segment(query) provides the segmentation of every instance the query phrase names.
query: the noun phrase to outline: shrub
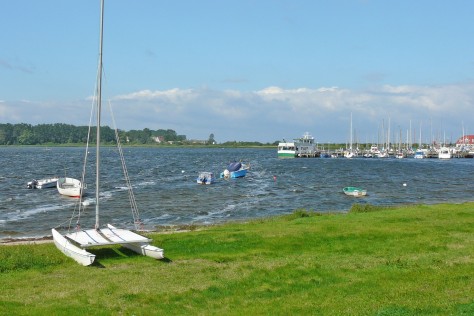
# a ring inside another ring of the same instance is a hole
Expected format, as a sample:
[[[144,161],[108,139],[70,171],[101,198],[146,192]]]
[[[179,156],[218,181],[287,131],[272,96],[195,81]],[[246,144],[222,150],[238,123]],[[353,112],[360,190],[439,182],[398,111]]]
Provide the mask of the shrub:
[[[384,209],[384,208],[380,206],[376,206],[369,204],[362,204],[356,203],[352,205],[349,211],[351,213],[363,213],[379,211]]]

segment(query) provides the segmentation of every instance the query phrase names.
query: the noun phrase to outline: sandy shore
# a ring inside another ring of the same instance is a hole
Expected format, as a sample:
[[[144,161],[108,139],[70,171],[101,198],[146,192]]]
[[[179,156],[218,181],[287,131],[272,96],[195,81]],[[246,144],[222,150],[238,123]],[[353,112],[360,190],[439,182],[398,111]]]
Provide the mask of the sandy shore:
[[[53,242],[52,237],[43,237],[39,238],[8,238],[0,240],[0,246],[7,245],[23,245],[36,244],[51,243]]]

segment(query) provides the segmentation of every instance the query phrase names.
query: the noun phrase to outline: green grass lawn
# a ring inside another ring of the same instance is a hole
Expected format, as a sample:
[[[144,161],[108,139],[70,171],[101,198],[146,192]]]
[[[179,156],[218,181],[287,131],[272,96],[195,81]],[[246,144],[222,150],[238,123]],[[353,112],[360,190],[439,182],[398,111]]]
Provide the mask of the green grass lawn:
[[[474,315],[474,203],[460,204],[421,205],[385,209],[355,205],[348,214],[320,214],[299,210],[287,216],[202,228],[190,232],[170,234],[151,234],[154,244],[165,249],[166,259],[159,261],[137,255],[121,247],[91,249],[98,256],[93,266],[83,267],[66,257],[51,244],[0,246],[0,315],[34,314],[39,315],[181,315],[185,314],[202,315]]]

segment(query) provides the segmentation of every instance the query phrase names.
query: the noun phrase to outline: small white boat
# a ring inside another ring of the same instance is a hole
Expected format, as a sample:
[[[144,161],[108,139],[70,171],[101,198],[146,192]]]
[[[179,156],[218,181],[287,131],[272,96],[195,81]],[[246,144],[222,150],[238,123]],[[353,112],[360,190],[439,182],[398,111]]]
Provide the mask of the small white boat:
[[[417,150],[414,155],[414,158],[417,159],[422,159],[426,158],[426,154],[425,151],[421,150]]]
[[[200,172],[197,178],[197,183],[200,184],[211,184],[215,182],[215,178],[213,173],[211,172]]]
[[[62,177],[64,178],[59,178],[57,181],[57,189],[60,194],[71,197],[80,197],[83,193],[83,187],[81,181],[76,179],[67,177]]]
[[[33,180],[27,183],[27,188],[30,189],[39,189],[52,188],[56,187],[58,179],[57,177],[53,178],[49,178],[37,180]]]
[[[452,158],[452,154],[449,148],[445,147],[441,147],[438,153],[438,158],[441,159],[450,159]]]
[[[356,187],[346,187],[342,189],[344,193],[349,196],[359,197],[364,196],[367,194],[367,191],[364,189]]]
[[[401,159],[406,158],[406,154],[403,152],[402,151],[398,151],[395,155],[395,156],[397,159]]]
[[[345,158],[351,159],[356,157],[357,156],[356,152],[354,152],[351,148],[350,150],[345,152],[344,155]]]

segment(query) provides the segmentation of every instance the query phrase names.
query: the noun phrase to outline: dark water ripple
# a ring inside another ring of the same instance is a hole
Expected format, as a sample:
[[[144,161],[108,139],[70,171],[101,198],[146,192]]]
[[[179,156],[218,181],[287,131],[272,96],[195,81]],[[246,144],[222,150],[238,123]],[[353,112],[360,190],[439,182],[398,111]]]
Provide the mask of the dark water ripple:
[[[474,159],[452,159],[447,161],[435,159],[283,159],[277,159],[275,149],[169,148],[124,148],[125,158],[142,218],[148,228],[159,225],[206,224],[289,213],[298,208],[324,212],[348,210],[353,203],[368,203],[376,205],[391,205],[413,203],[463,202],[474,200]],[[80,178],[84,152],[83,148],[49,148],[2,147],[0,151],[0,238],[18,238],[50,235],[50,228],[69,220],[77,200],[60,196],[55,189],[29,190],[25,186],[28,181],[55,175]],[[102,154],[102,184],[103,192],[101,196],[102,223],[112,222],[124,226],[131,225],[131,215],[117,151],[111,148],[104,148]],[[229,161],[240,160],[251,163],[251,170],[244,179],[219,180],[214,185],[206,186],[197,185],[195,180],[199,171],[212,171],[217,175],[223,170]],[[358,199],[347,197],[342,192],[343,186],[362,186],[368,190],[368,196]],[[94,204],[92,195],[85,198],[88,205],[82,223],[84,227],[93,223]],[[94,192],[94,175],[90,171],[86,180],[89,192]],[[94,160],[94,150],[91,150],[90,161]]]

